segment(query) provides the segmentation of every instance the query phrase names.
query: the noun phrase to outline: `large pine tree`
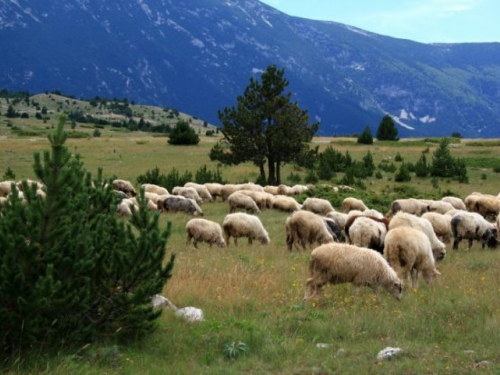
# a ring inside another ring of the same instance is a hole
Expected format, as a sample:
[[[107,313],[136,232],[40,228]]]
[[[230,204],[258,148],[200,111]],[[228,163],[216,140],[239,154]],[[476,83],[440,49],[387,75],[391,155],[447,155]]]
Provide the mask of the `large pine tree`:
[[[296,102],[292,102],[292,93],[284,93],[289,83],[284,77],[285,69],[278,69],[276,65],[270,65],[261,77],[261,82],[252,78],[243,95],[237,97],[237,107],[230,107],[218,112],[222,125],[221,130],[224,136],[224,143],[216,145],[211,153],[211,157],[224,163],[232,163],[236,164],[248,161],[254,162],[260,169],[260,181],[264,183],[266,179],[266,175],[264,167],[267,161],[268,173],[267,183],[272,184],[279,184],[281,180],[281,166],[285,163],[295,161],[307,148],[307,144],[318,129],[318,124],[310,124],[307,112],[301,109]]]
[[[174,256],[164,265],[165,249],[170,232],[170,224],[163,230],[159,229],[158,216],[145,209],[135,212],[129,222],[122,221],[116,214],[116,197],[99,173],[97,179],[92,180],[78,156],[71,155],[65,144],[66,137],[63,128],[65,117],[61,116],[57,130],[49,136],[52,151],[35,155],[35,174],[45,184],[46,200],[37,196],[35,188],[24,184],[26,205],[18,198],[17,190],[1,209],[0,232],[0,325],[2,350],[6,352],[42,344],[75,344],[92,340],[103,335],[114,336],[135,337],[151,330],[159,313],[152,309],[150,297],[162,290],[172,271]],[[140,202],[142,207],[146,207],[142,192]]]

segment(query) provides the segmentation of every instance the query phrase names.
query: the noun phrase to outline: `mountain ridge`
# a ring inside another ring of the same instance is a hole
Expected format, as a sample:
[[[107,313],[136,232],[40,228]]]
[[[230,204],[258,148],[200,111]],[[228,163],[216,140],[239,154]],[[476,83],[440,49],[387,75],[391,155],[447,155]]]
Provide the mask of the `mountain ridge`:
[[[0,48],[7,52],[0,63],[0,69],[6,73],[0,79],[0,87],[40,92],[57,89],[79,97],[126,97],[138,103],[174,107],[217,124],[217,110],[234,104],[252,77],[256,77],[272,63],[285,68],[290,90],[301,107],[308,110],[312,121],[321,121],[320,135],[360,133],[367,124],[375,129],[383,115],[389,113],[395,118],[402,136],[425,136],[448,135],[455,130],[467,137],[500,137],[500,43],[424,44],[380,35],[331,21],[317,21],[289,16],[256,0],[125,0],[117,4],[108,4],[102,0],[73,0],[62,5],[54,0],[4,0],[0,5]]]

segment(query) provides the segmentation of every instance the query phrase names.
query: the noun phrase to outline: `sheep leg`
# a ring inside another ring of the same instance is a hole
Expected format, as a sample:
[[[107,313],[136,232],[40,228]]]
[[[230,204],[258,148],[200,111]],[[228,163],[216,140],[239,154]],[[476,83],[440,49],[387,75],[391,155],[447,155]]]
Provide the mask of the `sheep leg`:
[[[248,238],[248,244],[251,245],[252,245],[252,238],[250,235]]]
[[[191,233],[187,233],[187,239],[186,246],[189,246],[191,242],[191,237],[192,239]]]
[[[469,238],[468,243],[468,250],[470,250],[473,244],[473,238]]]
[[[237,246],[237,241],[238,237],[236,236],[235,235],[234,240],[235,246]]]
[[[411,271],[411,282],[412,288],[418,288],[418,273],[417,269],[413,268]]]
[[[461,238],[460,237],[456,237],[453,242],[453,250],[458,250],[459,243],[461,242]]]
[[[197,242],[197,241],[195,238],[193,242],[195,248],[198,249]]]

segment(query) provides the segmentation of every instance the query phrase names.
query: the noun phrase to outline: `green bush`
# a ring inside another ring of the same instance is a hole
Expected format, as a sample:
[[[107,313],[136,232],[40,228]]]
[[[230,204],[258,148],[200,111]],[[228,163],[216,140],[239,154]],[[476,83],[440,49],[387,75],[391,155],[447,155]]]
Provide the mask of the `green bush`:
[[[195,131],[186,121],[181,120],[177,122],[177,123],[170,133],[169,135],[169,139],[168,143],[174,145],[197,145],[200,140],[199,135]]]
[[[129,222],[124,222],[116,214],[117,199],[109,182],[102,180],[101,173],[93,180],[78,156],[73,156],[65,146],[66,136],[63,130],[65,119],[62,115],[55,133],[48,135],[52,152],[35,153],[34,171],[38,179],[46,185],[46,200],[37,197],[35,185],[30,189],[25,182],[24,193],[28,204],[22,204],[16,191],[0,210],[0,313],[1,347],[4,354],[42,346],[71,346],[111,337],[135,338],[150,332],[155,326],[154,322],[161,313],[152,309],[151,296],[161,292],[172,271],[174,256],[164,266],[165,248],[170,232],[170,224],[162,231],[158,226],[159,215],[145,209],[146,202],[142,195],[138,201],[143,209],[134,213]]]
[[[162,174],[157,166],[151,170],[146,171],[146,173],[138,176],[137,181],[139,185],[146,183],[155,184],[165,188],[171,192],[174,187],[179,186],[184,186],[185,183],[193,181],[193,176],[191,172],[185,171],[183,175],[180,174],[178,170],[174,167],[167,175]]]
[[[365,144],[369,145],[373,144],[373,136],[371,130],[369,126],[366,126],[362,133],[358,136],[357,141],[357,143],[361,144]]]
[[[395,174],[394,179],[395,182],[407,182],[411,180],[411,177],[410,172],[408,167],[404,162],[400,167],[398,172]]]

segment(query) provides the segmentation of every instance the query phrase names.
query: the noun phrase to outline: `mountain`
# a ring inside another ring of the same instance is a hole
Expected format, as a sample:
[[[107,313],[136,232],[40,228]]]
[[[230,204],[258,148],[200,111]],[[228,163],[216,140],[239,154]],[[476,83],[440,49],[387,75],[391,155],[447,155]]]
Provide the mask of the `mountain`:
[[[387,37],[335,22],[316,21],[289,16],[255,0],[123,0],[114,2],[99,0],[0,0],[0,88],[38,92],[55,89],[79,97],[125,97],[134,102],[176,108],[213,123],[218,123],[217,110],[233,105],[252,77],[256,77],[272,63],[285,68],[290,90],[301,107],[308,110],[312,120],[321,121],[320,133],[326,135],[359,133],[368,123],[375,131],[384,114],[389,113],[397,120],[401,136],[444,136],[456,131],[467,137],[500,137],[500,44],[425,44]]]

